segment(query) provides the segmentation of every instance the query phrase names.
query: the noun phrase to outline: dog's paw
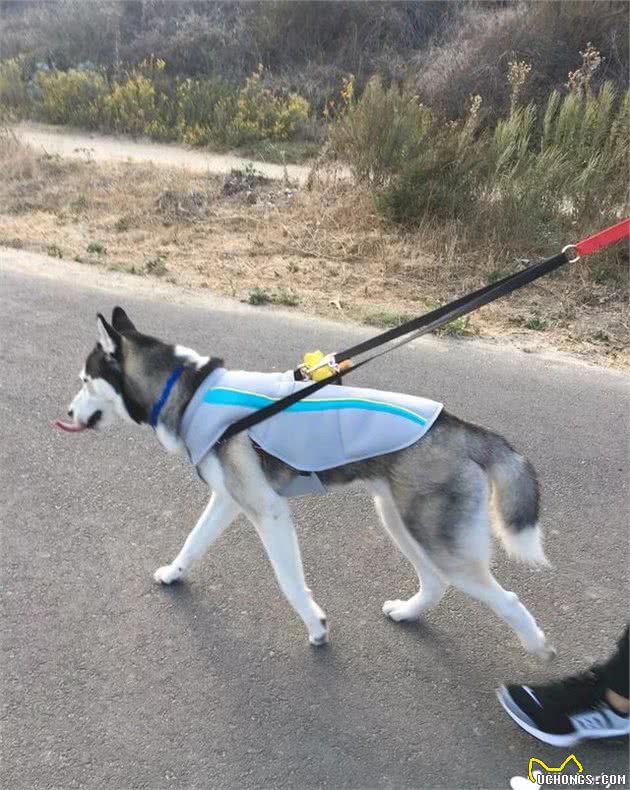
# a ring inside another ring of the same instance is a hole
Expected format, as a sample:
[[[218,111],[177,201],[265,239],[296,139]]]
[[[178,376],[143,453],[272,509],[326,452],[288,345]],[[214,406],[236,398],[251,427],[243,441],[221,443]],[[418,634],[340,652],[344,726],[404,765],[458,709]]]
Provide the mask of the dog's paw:
[[[553,661],[557,655],[557,650],[551,645],[546,642],[543,646],[529,652],[533,655],[533,656],[547,663]]]
[[[310,644],[317,647],[325,645],[329,642],[329,633],[326,615],[324,611],[313,601],[313,606],[317,614],[317,620],[316,625],[309,627],[309,640]]]
[[[394,621],[399,622],[410,621],[417,620],[419,616],[416,609],[409,606],[408,601],[400,600],[388,600],[383,605],[382,610],[385,615]]]
[[[556,649],[549,643],[543,631],[538,629],[535,638],[530,640],[522,640],[522,644],[529,654],[543,661],[547,662],[551,661],[556,657],[557,653]]]
[[[182,578],[183,574],[182,570],[172,565],[164,566],[157,569],[154,574],[154,580],[158,583],[166,585],[169,585],[177,581]]]
[[[329,634],[325,619],[323,622],[323,626],[321,631],[313,631],[309,633],[309,641],[312,646],[319,647],[324,645],[329,642]]]

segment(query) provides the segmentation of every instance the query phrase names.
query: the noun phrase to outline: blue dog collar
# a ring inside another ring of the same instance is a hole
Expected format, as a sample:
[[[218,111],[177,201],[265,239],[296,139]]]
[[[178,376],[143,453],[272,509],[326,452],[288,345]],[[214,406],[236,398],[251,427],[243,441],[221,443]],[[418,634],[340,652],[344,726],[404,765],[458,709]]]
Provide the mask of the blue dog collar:
[[[149,416],[149,424],[154,428],[156,428],[159,416],[171,393],[172,389],[179,379],[184,370],[184,367],[180,366],[173,371],[166,382],[159,399],[154,403]]]

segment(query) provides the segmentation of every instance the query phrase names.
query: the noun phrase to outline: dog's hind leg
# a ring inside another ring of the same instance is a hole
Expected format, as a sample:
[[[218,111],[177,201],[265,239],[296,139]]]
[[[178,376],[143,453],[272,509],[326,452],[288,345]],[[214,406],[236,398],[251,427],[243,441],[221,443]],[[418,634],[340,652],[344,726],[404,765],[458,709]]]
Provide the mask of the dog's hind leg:
[[[420,589],[416,594],[407,600],[389,600],[384,602],[382,612],[394,621],[408,621],[418,619],[425,610],[438,604],[448,587],[447,582],[423,549],[408,531],[402,520],[387,483],[373,485],[375,508],[385,529],[394,543],[413,566],[418,576]]]
[[[555,649],[547,643],[544,633],[538,626],[534,618],[514,592],[507,591],[497,582],[486,563],[481,561],[473,561],[453,568],[448,572],[448,577],[454,586],[488,606],[502,619],[510,625],[527,651],[535,656],[548,660],[556,655]]]
[[[240,512],[240,508],[225,491],[214,491],[209,503],[193,529],[188,536],[183,546],[177,556],[170,565],[164,566],[155,571],[154,578],[157,582],[164,584],[170,584],[182,578],[193,562],[201,556],[229,525]]]

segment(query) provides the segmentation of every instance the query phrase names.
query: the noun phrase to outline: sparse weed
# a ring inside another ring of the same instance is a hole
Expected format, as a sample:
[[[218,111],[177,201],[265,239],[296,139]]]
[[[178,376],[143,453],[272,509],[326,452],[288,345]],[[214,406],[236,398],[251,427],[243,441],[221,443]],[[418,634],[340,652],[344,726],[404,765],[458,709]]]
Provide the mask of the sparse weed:
[[[89,204],[87,195],[82,193],[72,202],[71,207],[72,210],[78,213],[84,212],[88,208]]]
[[[530,330],[537,331],[543,331],[548,328],[548,324],[547,320],[538,315],[532,315],[527,318],[524,323],[525,327]]]
[[[255,286],[250,292],[246,300],[248,304],[258,306],[268,304],[272,304],[293,307],[300,304],[300,299],[298,295],[285,289],[275,290],[269,290]]]
[[[452,337],[460,337],[468,334],[467,328],[468,326],[468,317],[462,317],[454,319],[444,326],[434,331],[434,333],[441,336]]]
[[[615,286],[627,279],[627,263],[623,264],[622,261],[618,261],[612,256],[604,254],[599,257],[602,258],[595,261],[592,270],[592,277],[594,282],[599,285],[610,285]]]
[[[370,326],[381,328],[390,328],[397,327],[409,320],[413,317],[409,314],[386,310],[381,310],[367,315],[364,319],[364,323]]]
[[[251,305],[261,305],[268,304],[272,302],[272,298],[269,292],[265,289],[259,287],[255,287],[250,293],[246,301]]]
[[[56,244],[52,244],[48,246],[47,251],[48,256],[57,258],[61,259],[63,256],[62,250]]]
[[[592,341],[599,343],[610,343],[610,336],[605,330],[599,329],[592,334]]]
[[[164,258],[159,255],[149,259],[145,263],[145,272],[148,274],[159,277],[164,275],[168,271]]]
[[[499,264],[496,268],[489,272],[486,276],[486,285],[493,285],[508,275],[513,273],[514,268],[504,262]]]
[[[228,195],[237,194],[241,192],[252,192],[260,185],[266,184],[268,180],[263,174],[254,167],[253,163],[248,163],[241,169],[232,169],[229,174],[225,177],[223,187],[223,194]]]
[[[275,304],[292,307],[300,305],[300,299],[296,294],[284,289],[281,289],[271,295],[271,301]]]
[[[99,255],[103,255],[106,254],[106,248],[102,242],[96,241],[91,241],[87,246],[87,252]]]
[[[285,164],[297,164],[313,160],[319,155],[322,146],[319,142],[298,140],[290,140],[275,142],[264,139],[239,146],[237,150],[238,154],[244,157],[270,163]]]

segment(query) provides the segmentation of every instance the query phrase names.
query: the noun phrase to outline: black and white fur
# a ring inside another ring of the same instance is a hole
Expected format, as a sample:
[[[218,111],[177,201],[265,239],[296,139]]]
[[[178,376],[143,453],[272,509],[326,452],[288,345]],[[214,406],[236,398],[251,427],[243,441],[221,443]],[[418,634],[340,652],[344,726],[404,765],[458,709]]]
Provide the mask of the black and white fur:
[[[510,625],[528,652],[547,659],[555,654],[538,625],[514,592],[503,590],[490,571],[492,530],[509,554],[535,565],[546,564],[538,521],[539,500],[538,485],[533,466],[500,436],[443,412],[423,439],[404,450],[331,469],[319,474],[324,485],[364,483],[370,491],[385,530],[416,571],[420,590],[408,600],[387,600],[382,611],[394,621],[413,621],[439,602],[450,584],[485,604]],[[244,513],[253,524],[265,548],[282,591],[307,628],[311,645],[322,645],[329,639],[326,617],[306,586],[299,547],[288,503],[278,492],[297,472],[279,460],[256,452],[245,433],[220,443],[203,460],[197,470],[212,491],[209,503],[174,560],[154,572],[155,580],[165,585],[178,581],[240,513]],[[186,347],[170,345],[139,332],[120,307],[113,310],[111,326],[101,314],[97,318],[98,342],[81,371],[82,387],[70,405],[69,413],[76,427],[105,427],[117,416],[140,424],[148,422],[149,413],[172,371],[180,365],[185,368],[161,412],[156,430],[159,441],[169,452],[183,448],[177,431],[183,412],[198,386],[213,369],[223,365],[220,359],[201,356]]]

